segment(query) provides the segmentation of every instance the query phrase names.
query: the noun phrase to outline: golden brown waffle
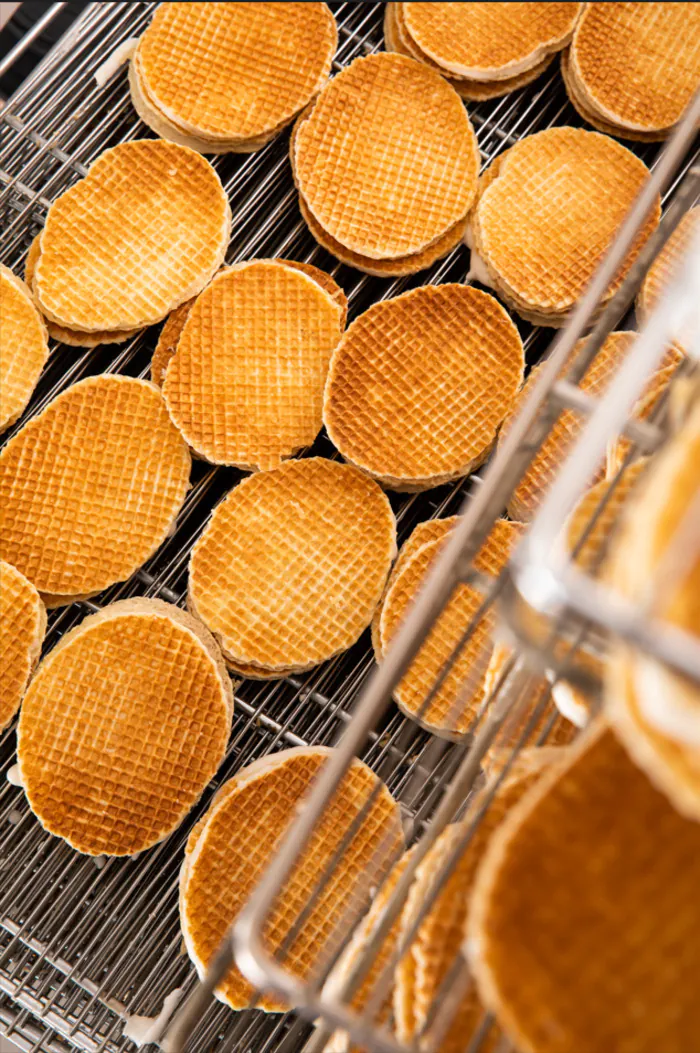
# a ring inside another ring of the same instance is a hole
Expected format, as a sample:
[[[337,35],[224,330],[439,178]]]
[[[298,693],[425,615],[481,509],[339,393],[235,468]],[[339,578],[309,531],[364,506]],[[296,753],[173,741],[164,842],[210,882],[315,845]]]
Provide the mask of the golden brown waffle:
[[[44,828],[86,854],[133,855],[168,837],[194,805],[222,762],[234,713],[231,683],[214,638],[189,614],[161,601],[137,598],[111,604],[62,637],[37,670],[24,699],[18,731],[18,759],[23,785],[31,808]]]
[[[368,625],[381,596],[395,552],[395,523],[389,502],[377,484],[355,468],[318,458],[288,462],[279,468],[244,479],[216,509],[202,537],[194,547],[190,563],[189,602],[221,642],[226,657],[236,663],[252,664],[268,671],[311,667],[350,647]]]
[[[54,339],[70,346],[83,347],[93,347],[100,344],[121,343],[136,335],[141,330],[137,329],[108,331],[81,332],[63,327],[47,319],[43,320],[49,335]],[[37,234],[32,242],[26,258],[24,279],[29,289],[33,289],[35,271],[41,250],[41,234]]]
[[[33,301],[29,288],[6,267],[0,264],[0,434],[20,417],[30,399],[48,357],[47,331]]]
[[[663,424],[666,413],[672,411],[673,393],[680,389],[680,379],[677,375],[680,357],[654,372],[651,377],[642,396],[634,407],[632,415],[639,420],[646,420],[653,417],[655,423]],[[630,440],[623,436],[609,441],[606,454],[606,476],[610,479],[624,463],[632,447]],[[669,391],[669,383],[674,380],[673,388]]]
[[[649,142],[658,141],[659,134],[621,128],[607,121],[596,111],[591,108],[586,97],[572,71],[570,55],[570,48],[561,54],[560,67],[562,76],[570,102],[581,117],[596,129],[604,134],[639,142]]]
[[[700,1006],[694,981],[700,962],[700,913],[697,890],[700,874],[700,825],[681,818],[631,762],[610,731],[598,724],[571,751],[566,762],[547,773],[509,815],[491,842],[479,873],[470,909],[468,945],[481,996],[518,1050],[548,1053],[634,1050],[638,1053],[690,1053],[700,1032]]]
[[[205,159],[193,151],[162,140],[134,140],[107,150],[91,165],[87,176],[58,198],[50,208],[41,238],[41,249],[34,276],[34,289],[41,311],[52,321],[72,330],[97,331],[139,328],[161,320],[173,309],[197,293],[208,283],[223,261],[230,235],[231,215],[228,201],[217,173]]]
[[[158,9],[151,23],[139,41],[133,60],[141,87],[153,108],[177,127],[198,137],[233,144],[264,139],[280,130],[311,100],[327,80],[338,41],[334,17],[325,3],[261,3],[203,4],[173,3]]]
[[[316,222],[346,249],[377,260],[416,254],[437,240],[465,217],[475,198],[480,160],[477,141],[462,102],[448,84],[425,65],[395,54],[378,54],[356,60],[332,80],[318,97],[308,118],[295,130],[293,165],[299,191]]]
[[[565,536],[567,549],[575,554],[575,562],[588,573],[598,573],[623,509],[647,465],[647,460],[639,460],[624,469],[618,479],[602,479],[583,494],[565,524]]]
[[[668,135],[700,84],[700,9],[692,3],[588,3],[574,33],[569,55],[569,74],[584,105],[594,116],[619,129],[623,135],[628,131],[660,139]]]
[[[325,391],[323,416],[328,434],[345,459],[359,466],[393,490],[423,490],[469,473],[484,461],[496,438],[498,428],[511,407],[523,377],[524,353],[520,335],[504,309],[493,297],[466,285],[425,286],[374,305],[353,322],[333,355]]]
[[[700,227],[700,205],[687,212],[672,234],[650,268],[640,289],[636,302],[636,309],[641,322],[645,321],[670,283],[689,248],[693,235]]]
[[[47,623],[46,609],[35,587],[13,566],[0,560],[0,689],[0,731],[7,727],[18,710],[33,671],[39,658]]]
[[[190,458],[186,445],[169,418],[161,394],[149,382],[113,375],[88,377],[65,390],[8,442],[0,455],[0,557],[15,565],[42,593],[59,594],[57,598],[93,593],[130,576],[165,540],[183,503],[189,483]]]
[[[393,694],[400,709],[423,727],[445,738],[457,740],[468,731],[482,700],[484,678],[492,647],[491,637],[495,616],[491,607],[480,616],[474,632],[426,708],[428,692],[482,604],[484,596],[475,586],[459,585],[434,625],[408,671]],[[383,604],[379,630],[382,653],[386,652],[408,609],[419,592],[442,546],[442,539],[437,539],[423,545],[407,562],[387,594]],[[474,562],[477,570],[496,576],[505,565],[518,536],[518,525],[499,519]]]
[[[371,887],[379,884],[404,845],[399,808],[381,782],[361,761],[354,760],[289,877],[265,928],[264,944],[270,953],[279,952],[303,910],[309,907],[299,931],[291,938],[281,961],[284,968],[300,979],[306,979],[329,962],[368,901]],[[291,749],[265,757],[239,772],[213,802],[206,818],[192,832],[181,876],[180,916],[187,948],[200,976],[265,870],[288,826],[332,750],[322,747]],[[244,1009],[255,996],[255,990],[234,967],[217,990],[217,997],[235,1009]],[[256,1000],[257,1007],[269,1012],[282,1012],[286,1006],[276,996],[264,994]],[[338,861],[329,867],[340,844],[348,840]],[[356,833],[350,838],[351,826],[365,808]],[[315,887],[328,870],[328,879],[321,889]],[[311,907],[310,896],[317,890],[319,894]]]
[[[628,150],[604,135],[568,127],[556,127],[528,136],[495,160],[496,170],[481,184],[478,202],[470,220],[472,242],[496,289],[514,309],[545,324],[562,325],[600,262],[649,173],[643,162]],[[660,205],[658,198],[615,281],[610,285],[603,304],[614,294],[647,238],[659,223]]]
[[[276,261],[255,261],[223,270],[193,304],[173,356],[167,368],[163,392],[171,417],[193,450],[211,463],[235,465],[242,468],[269,469],[313,442],[321,428],[323,391],[331,355],[341,336],[342,309],[311,277]]]

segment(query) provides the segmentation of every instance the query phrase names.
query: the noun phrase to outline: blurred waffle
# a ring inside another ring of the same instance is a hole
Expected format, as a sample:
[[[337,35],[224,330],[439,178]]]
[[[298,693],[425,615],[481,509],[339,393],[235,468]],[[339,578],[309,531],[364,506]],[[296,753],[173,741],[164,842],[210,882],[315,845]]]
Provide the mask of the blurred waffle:
[[[330,801],[278,898],[265,929],[264,942],[270,954],[284,950],[283,967],[302,981],[329,963],[369,900],[371,886],[377,886],[404,846],[399,807],[374,774],[360,760],[354,760]],[[189,840],[180,883],[180,917],[187,950],[201,976],[274,855],[280,841],[332,750],[322,747],[295,748],[264,757],[238,772],[217,796],[204,819],[194,828]],[[251,1001],[267,1012],[282,1012],[286,1007],[277,996],[266,994],[257,997],[254,989],[234,966],[217,990],[217,997],[234,1009],[245,1009]],[[306,912],[299,930],[291,933],[302,911]],[[351,831],[363,808],[368,809],[351,835]],[[319,888],[322,876],[328,880]]]
[[[356,468],[317,458],[291,462],[243,480],[216,509],[200,540],[194,546],[190,564],[189,603],[221,642],[226,658],[234,663],[260,667],[264,672],[307,669],[350,647],[368,625],[379,603],[395,552],[395,521],[388,501],[379,486]]]
[[[578,23],[564,64],[567,89],[572,103],[586,120],[603,131],[631,139],[654,140],[667,138],[700,84],[700,9],[697,4],[647,2],[643,3],[588,3]]]
[[[527,137],[496,158],[482,179],[478,200],[470,219],[469,241],[490,283],[511,308],[535,324],[564,326],[650,172],[636,155],[604,135],[568,127],[554,127]],[[600,310],[612,296],[660,218],[660,202],[658,197],[624,264],[601,301]]]
[[[35,587],[13,566],[0,560],[0,694],[0,731],[7,727],[18,710],[33,671],[39,658],[47,622],[46,609]]]
[[[63,636],[39,667],[24,698],[18,732],[18,759],[23,786],[31,807],[43,827],[86,854],[132,855],[152,846],[172,833],[193,807],[223,760],[233,715],[233,695],[223,659],[211,634],[191,615],[164,601],[134,598],[109,605]]]
[[[47,332],[42,319],[33,301],[29,288],[6,267],[0,264],[0,434],[19,418],[28,404],[48,356]]]
[[[524,349],[518,331],[500,304],[493,297],[468,286],[449,284],[419,288],[392,299],[377,302],[352,323],[332,358],[324,399],[324,421],[328,434],[345,459],[358,466],[393,490],[422,490],[468,474],[483,462],[493,446],[499,426],[511,407],[524,373]]]
[[[297,269],[273,260],[258,260],[223,270],[197,299],[191,309],[166,372],[163,392],[171,417],[192,449],[210,463],[262,469],[271,468],[313,442],[322,426],[323,391],[331,355],[341,337],[342,307],[317,282]]]
[[[189,487],[190,457],[185,443],[170,420],[160,392],[148,382],[115,375],[89,377],[66,389],[12,438],[0,454],[0,557],[12,563],[44,594],[51,594],[51,605],[71,602],[74,596],[94,593],[127,578],[152,556],[171,530]]]
[[[205,286],[222,263],[230,236],[231,220],[230,207],[218,175],[207,161],[192,150],[161,140],[135,140],[106,150],[90,167],[87,176],[61,195],[51,206],[41,235],[39,260],[35,264],[33,289],[41,311],[52,321],[65,328],[92,333],[145,327],[158,321]]]
[[[654,424],[663,424],[667,414],[671,415],[674,394],[681,389],[681,385],[678,370],[681,361],[680,354],[676,357],[675,353],[671,352],[666,359],[670,363],[656,370],[652,375],[642,395],[633,409],[632,415],[636,420],[645,421],[653,418]],[[632,449],[632,442],[624,436],[609,440],[606,454],[606,475],[611,478],[625,462]],[[670,386],[672,379],[674,384]]]
[[[652,264],[639,291],[636,302],[636,309],[640,322],[644,323],[675,275],[690,246],[693,234],[700,229],[700,205],[686,213]]]
[[[133,54],[131,74],[147,106],[157,121],[156,134],[167,134],[168,124],[178,133],[200,140],[202,150],[247,152],[259,148],[294,118],[327,82],[337,44],[337,30],[333,16],[326,3],[173,3],[159,7]]]

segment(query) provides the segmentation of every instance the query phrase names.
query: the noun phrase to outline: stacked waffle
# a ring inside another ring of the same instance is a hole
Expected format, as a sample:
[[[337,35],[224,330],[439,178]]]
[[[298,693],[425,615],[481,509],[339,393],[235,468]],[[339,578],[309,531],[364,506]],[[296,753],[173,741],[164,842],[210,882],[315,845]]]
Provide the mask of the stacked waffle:
[[[414,273],[448,253],[462,238],[467,214],[475,198],[480,159],[476,138],[461,100],[454,90],[434,71],[409,58],[391,54],[380,54],[358,59],[336,76],[298,120],[289,148],[303,216],[316,240],[343,261],[370,274],[384,276]]]
[[[337,30],[333,16],[325,3],[170,3],[159,6],[151,23],[138,42],[130,64],[129,80],[133,104],[140,117],[161,137],[204,153],[252,152],[260,149],[292,121],[326,83],[337,44]]]
[[[4,266],[0,264],[0,434],[20,417],[30,399],[48,356],[48,348],[46,327],[33,301],[29,287]]]
[[[35,587],[13,566],[0,560],[0,667],[2,674],[0,685],[0,732],[8,725],[18,710],[40,653],[47,622],[46,609]]]
[[[492,3],[411,3],[386,4],[384,27],[385,42],[388,49],[419,60],[443,75],[464,99],[478,101],[499,97],[528,84],[539,76],[550,64],[554,55],[569,43],[583,4],[577,3],[512,3],[507,5]]]

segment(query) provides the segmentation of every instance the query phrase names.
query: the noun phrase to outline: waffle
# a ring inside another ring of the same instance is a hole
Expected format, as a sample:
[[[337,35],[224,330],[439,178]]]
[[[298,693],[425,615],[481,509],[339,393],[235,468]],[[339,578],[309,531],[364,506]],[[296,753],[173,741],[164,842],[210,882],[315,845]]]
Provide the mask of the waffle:
[[[233,145],[263,140],[282,129],[314,97],[327,80],[338,41],[334,17],[325,3],[188,4],[176,3],[159,8],[137,46],[132,62],[149,103],[166,120],[185,132],[212,142]]]
[[[7,268],[0,264],[0,298],[2,305],[0,316],[0,434],[20,417],[30,399],[48,357],[47,332],[27,286]]]
[[[101,344],[122,343],[138,334],[139,329],[107,331],[98,331],[90,333],[73,330],[63,327],[47,319],[43,319],[45,327],[52,338],[64,344],[77,347],[93,347]],[[24,279],[30,290],[34,288],[34,278],[36,267],[41,251],[41,234],[37,234],[31,244],[26,258]]]
[[[49,320],[69,329],[90,332],[138,328],[160,321],[173,309],[199,292],[209,281],[223,261],[230,235],[231,213],[220,179],[209,163],[193,151],[162,140],[136,140],[108,149],[91,165],[87,176],[58,198],[49,210],[40,243],[41,249],[34,276],[34,290],[40,309]]]
[[[400,709],[421,726],[444,738],[457,740],[467,733],[481,703],[485,673],[492,647],[491,633],[496,619],[491,606],[478,619],[475,630],[426,707],[426,698],[438,675],[482,605],[484,595],[472,585],[459,585],[438,618],[405,676],[395,690],[394,697]],[[382,609],[379,630],[382,653],[386,652],[408,609],[418,593],[440,550],[443,541],[437,539],[423,545],[407,562],[387,594]],[[474,563],[477,570],[496,576],[506,563],[519,532],[516,524],[499,519]]]
[[[326,232],[344,247],[365,257],[380,260],[415,254],[431,245],[466,216],[475,198],[480,160],[476,138],[460,99],[445,81],[421,63],[393,54],[378,54],[358,59],[336,76],[319,95],[308,118],[297,127],[293,147],[293,166],[298,188],[311,215]]]
[[[395,552],[395,523],[389,502],[376,483],[356,469],[318,458],[288,462],[279,468],[244,479],[216,509],[203,535],[193,549],[190,566],[189,603],[221,642],[227,660],[259,666],[265,671],[309,668],[350,647],[368,625],[381,596]]]
[[[358,466],[392,489],[405,490],[425,489],[465,475],[484,462],[495,441],[497,430],[511,407],[524,373],[524,350],[518,331],[500,304],[492,296],[461,284],[420,287],[393,299],[380,301],[353,322],[332,357],[324,399],[324,421],[329,436],[346,460]]]
[[[649,270],[639,291],[636,302],[636,310],[641,323],[645,322],[670,283],[689,248],[694,233],[700,230],[700,205],[686,213],[656,258]]]
[[[39,658],[47,621],[46,610],[36,589],[15,567],[0,560],[0,671],[0,731],[7,727],[18,710],[33,671]]]
[[[678,3],[588,3],[576,28],[569,53],[569,76],[585,108],[596,118],[618,130],[623,135],[630,133],[657,139],[665,138],[676,124],[700,83],[700,11],[697,6]]]
[[[588,573],[597,573],[625,505],[634,489],[640,476],[647,467],[647,460],[639,460],[624,469],[617,480],[603,479],[588,489],[579,500],[567,521],[565,528],[566,547],[575,555],[575,563]]]
[[[697,890],[700,874],[700,826],[679,816],[633,764],[610,732],[599,724],[572,749],[567,761],[546,774],[507,818],[491,842],[477,878],[470,910],[468,947],[482,1000],[495,1014],[514,1046],[523,1051],[594,1053],[626,1049],[638,1053],[686,1053],[695,1048],[700,1027],[700,1009],[695,981],[700,960],[700,919]]]
[[[496,159],[481,184],[479,198],[470,220],[472,244],[496,290],[514,310],[539,324],[563,325],[607,250],[649,173],[644,163],[623,146],[600,134],[567,127],[555,127],[525,138]],[[601,302],[601,309],[619,287],[627,271],[660,219],[660,202],[658,197],[624,264]]]
[[[672,407],[674,393],[680,389],[680,379],[677,375],[680,362],[680,356],[676,361],[673,350],[667,358],[670,363],[656,370],[650,378],[644,392],[633,409],[632,416],[641,421],[653,418],[654,422],[663,422],[665,415]],[[632,442],[623,436],[609,441],[606,453],[606,477],[611,478],[626,461],[632,449]],[[673,389],[669,390],[669,384],[674,379]]]
[[[256,261],[223,270],[199,297],[190,312],[168,369],[162,391],[171,416],[191,448],[208,462],[269,470],[313,442],[321,428],[323,391],[331,355],[341,336],[342,308],[309,276],[275,261]]]
[[[113,375],[90,377],[66,389],[9,441],[0,455],[0,557],[15,565],[41,592],[64,598],[96,592],[126,579],[149,558],[169,534],[188,490],[190,458],[185,444],[169,418],[160,393],[149,382]]]
[[[621,128],[607,121],[595,110],[590,107],[588,100],[579,83],[573,74],[571,69],[570,48],[561,55],[560,68],[565,87],[571,103],[580,116],[597,130],[607,135],[644,143],[659,141],[659,134]]]
[[[22,781],[30,806],[44,828],[87,855],[133,855],[163,840],[177,827],[197,801],[223,759],[232,721],[233,695],[222,657],[211,635],[192,616],[165,602],[138,598],[111,604],[63,636],[39,667],[25,696],[18,729],[18,759]]]
[[[181,876],[180,915],[185,944],[200,976],[268,865],[289,823],[295,818],[300,804],[332,750],[321,747],[291,749],[265,757],[239,772],[218,796],[204,819],[192,832]],[[403,845],[399,807],[376,777],[362,762],[355,759],[330,802],[278,899],[265,928],[264,943],[270,953],[278,952],[315,891],[319,894],[284,952],[283,967],[302,980],[329,960],[367,902],[370,886],[381,880]],[[282,1012],[286,1006],[273,994],[257,995],[252,987],[234,966],[217,990],[217,997],[234,1009],[244,1009],[254,1000],[257,1007],[269,1012]],[[369,805],[356,831],[350,836],[353,820]],[[348,841],[338,861],[329,866],[342,841]],[[316,887],[326,870],[328,879],[321,889]]]

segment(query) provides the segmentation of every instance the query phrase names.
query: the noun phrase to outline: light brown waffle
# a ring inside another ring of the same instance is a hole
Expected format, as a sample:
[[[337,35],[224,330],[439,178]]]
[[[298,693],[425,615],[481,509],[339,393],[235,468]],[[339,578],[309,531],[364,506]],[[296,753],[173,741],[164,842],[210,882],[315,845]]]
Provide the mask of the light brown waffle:
[[[649,315],[670,283],[689,248],[694,233],[700,229],[700,205],[687,212],[651,266],[640,289],[636,302],[636,309],[642,323],[646,321]]]
[[[20,417],[30,399],[48,357],[47,331],[33,301],[29,288],[6,267],[0,264],[0,434]]]
[[[493,297],[466,285],[425,286],[373,305],[353,322],[333,355],[325,391],[323,416],[328,434],[346,460],[362,468],[390,488],[401,490],[425,489],[467,474],[483,462],[495,442],[498,428],[511,407],[523,377],[524,353],[520,334],[503,308]]]
[[[595,484],[584,493],[569,517],[565,526],[566,547],[575,555],[575,563],[588,573],[597,574],[600,570],[612,536],[619,523],[622,511],[647,465],[647,460],[640,460],[626,467],[617,480],[604,479]]]
[[[588,3],[576,28],[569,55],[570,72],[588,108],[607,122],[622,129],[665,137],[678,120],[700,83],[700,11],[695,4],[671,3]]]
[[[395,523],[389,502],[377,484],[355,468],[318,458],[288,462],[279,468],[244,479],[216,509],[202,537],[193,548],[190,566],[189,599],[193,608],[221,641],[226,657],[237,663],[253,664],[269,671],[287,667],[308,668],[351,646],[368,625],[381,596],[395,552]]]
[[[40,665],[24,698],[18,732],[18,760],[24,789],[32,809],[44,828],[85,854],[133,855],[161,841],[179,825],[214,775],[223,758],[230,730],[234,703],[230,679],[213,637],[189,614],[161,601],[137,598],[113,603],[66,634]]]
[[[437,677],[483,602],[483,596],[476,588],[466,584],[458,586],[434,625],[408,671],[394,692],[394,697],[403,712],[422,726],[442,737],[457,740],[468,731],[482,700],[484,678],[492,647],[491,635],[496,616],[491,608],[482,614],[471,637],[452,666],[444,681],[425,708],[427,696]],[[379,629],[382,652],[386,651],[431,568],[443,542],[438,539],[423,545],[407,562],[387,594],[382,609]],[[518,525],[498,519],[485,545],[475,559],[475,568],[491,575],[498,574],[506,562],[519,534]]]
[[[666,413],[672,411],[673,393],[680,389],[680,379],[677,375],[680,358],[660,368],[653,373],[643,394],[633,409],[633,416],[639,420],[647,420],[653,416],[655,422],[663,423]],[[609,479],[622,465],[631,449],[632,443],[623,436],[609,441],[606,453],[606,474]],[[674,387],[669,392],[669,383],[675,379]],[[662,398],[666,403],[661,406]]]
[[[188,4],[175,2],[159,9],[140,40],[133,60],[150,101],[169,121],[197,136],[233,142],[260,138],[285,126],[313,97],[328,79],[337,43],[337,30],[333,16],[325,3]]]
[[[135,336],[141,330],[137,329],[108,331],[81,332],[63,327],[47,319],[43,320],[49,335],[54,339],[69,346],[84,347],[93,347],[100,344],[121,343]],[[37,234],[32,242],[26,258],[24,279],[29,289],[33,289],[36,266],[41,252],[40,242],[42,234]]]
[[[658,141],[660,137],[658,133],[652,132],[644,132],[620,127],[607,121],[595,110],[590,107],[588,100],[572,69],[570,54],[570,48],[561,54],[560,66],[562,76],[570,102],[581,117],[599,131],[607,135],[639,142],[651,142]]]
[[[296,269],[274,261],[255,261],[229,268],[218,274],[193,305],[166,373],[163,392],[171,417],[193,450],[211,463],[235,465],[242,468],[269,469],[313,442],[321,428],[323,391],[331,355],[341,336],[342,308],[312,279]]]
[[[356,60],[332,80],[319,96],[309,116],[296,130],[293,165],[299,190],[309,210],[321,227],[344,247],[363,256],[381,260],[414,254],[429,246],[465,217],[475,198],[480,160],[477,141],[462,102],[448,84],[425,65],[395,54],[378,54]]]
[[[561,324],[575,304],[607,250],[627,212],[649,174],[647,167],[633,153],[604,135],[568,127],[555,127],[527,137],[496,159],[494,172],[481,186],[478,202],[470,221],[474,245],[497,289],[517,311],[531,311],[548,324]],[[615,281],[610,286],[602,304],[614,294],[643,245],[658,223],[661,211],[658,198]]]
[[[0,671],[0,731],[7,727],[18,710],[33,671],[39,658],[47,623],[46,610],[36,589],[14,566],[0,560]]]
[[[265,757],[239,772],[215,800],[205,820],[192,831],[181,876],[180,918],[187,948],[200,976],[258,881],[331,751],[322,747],[291,749]],[[302,910],[307,908],[321,876],[329,876],[281,959],[283,967],[301,980],[329,962],[368,901],[371,887],[381,881],[404,844],[398,806],[378,779],[361,761],[354,760],[291,874],[265,927],[264,942],[269,953],[279,952]],[[234,967],[217,990],[217,997],[234,1009],[244,1009],[255,996],[254,989]],[[269,1012],[282,1012],[286,1006],[272,994],[262,994],[255,1006]],[[368,808],[353,837],[349,837],[352,824],[364,808]],[[343,840],[349,840],[337,862],[328,867]]]
[[[208,283],[223,261],[230,235],[231,215],[228,201],[217,173],[205,159],[193,151],[162,140],[134,140],[106,150],[91,166],[87,176],[58,198],[50,208],[41,238],[41,249],[34,276],[34,289],[41,311],[52,321],[72,330],[97,331],[139,328],[161,320],[173,309],[197,293]]]
[[[186,445],[170,420],[161,395],[151,383],[115,375],[89,377],[66,389],[12,438],[0,454],[0,557],[14,564],[41,592],[69,596],[93,593],[126,579],[151,556],[170,533],[189,485],[190,458]]]
[[[562,49],[570,40],[583,5],[579,3],[522,3],[509,5],[476,3],[400,3],[399,7],[406,29],[419,49],[443,69],[451,74],[480,81],[499,80],[526,72],[549,55]]]
[[[700,826],[679,816],[633,764],[610,732],[599,724],[573,748],[564,764],[547,773],[506,819],[489,846],[477,879],[470,910],[468,945],[481,996],[519,1051],[597,1053],[603,1050],[633,1050],[637,1053],[689,1053],[700,1034],[700,1005],[694,980],[700,963],[700,910],[696,893],[700,876]]]

